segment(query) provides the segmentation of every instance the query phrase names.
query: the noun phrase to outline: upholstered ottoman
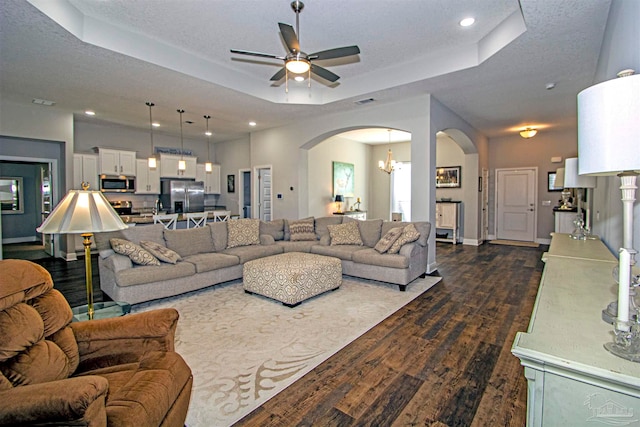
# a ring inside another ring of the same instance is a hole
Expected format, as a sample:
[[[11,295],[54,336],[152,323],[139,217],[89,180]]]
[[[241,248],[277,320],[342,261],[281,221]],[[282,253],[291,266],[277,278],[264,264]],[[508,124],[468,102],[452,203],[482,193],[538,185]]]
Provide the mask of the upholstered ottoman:
[[[342,268],[340,259],[332,257],[307,253],[291,252],[271,256],[246,262],[243,267],[244,292],[259,294],[280,301],[285,305],[292,307],[307,299],[329,290],[337,289],[342,284]]]

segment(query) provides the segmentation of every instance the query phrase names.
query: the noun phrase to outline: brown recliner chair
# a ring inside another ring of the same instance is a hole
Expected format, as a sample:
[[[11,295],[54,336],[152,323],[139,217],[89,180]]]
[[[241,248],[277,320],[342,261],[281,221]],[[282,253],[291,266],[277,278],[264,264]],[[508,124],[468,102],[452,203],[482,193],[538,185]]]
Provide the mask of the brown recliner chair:
[[[181,356],[174,352],[174,336],[179,313],[173,309],[162,309],[115,318],[71,323],[72,311],[62,294],[53,287],[51,276],[44,268],[32,262],[21,260],[2,260],[0,264],[0,425],[24,426],[35,425],[128,426],[184,426],[192,388],[192,372]]]

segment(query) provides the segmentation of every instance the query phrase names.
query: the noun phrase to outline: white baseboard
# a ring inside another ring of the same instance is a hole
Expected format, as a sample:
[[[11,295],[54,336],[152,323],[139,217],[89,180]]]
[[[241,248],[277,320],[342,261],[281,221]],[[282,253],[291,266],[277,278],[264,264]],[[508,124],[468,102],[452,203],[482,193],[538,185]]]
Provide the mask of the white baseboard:
[[[9,244],[20,243],[35,242],[40,240],[35,236],[26,236],[28,237],[8,238],[2,239],[2,244]]]
[[[78,260],[77,256],[75,252],[61,252],[61,255],[64,260],[69,262],[70,261],[76,261]]]
[[[438,264],[437,266],[437,262],[432,263],[428,264],[427,270],[427,274],[430,274],[437,270]]]
[[[537,239],[536,242],[540,244],[549,245],[550,245],[551,239]]]
[[[464,238],[462,243],[463,245],[480,246],[483,242],[482,240],[474,239],[470,239]]]

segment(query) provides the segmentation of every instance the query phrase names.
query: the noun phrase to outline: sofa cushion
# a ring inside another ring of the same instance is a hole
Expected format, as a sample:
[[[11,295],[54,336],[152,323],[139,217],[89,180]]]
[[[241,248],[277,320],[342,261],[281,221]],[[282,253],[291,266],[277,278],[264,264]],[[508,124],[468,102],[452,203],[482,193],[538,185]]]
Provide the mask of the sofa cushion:
[[[272,236],[276,242],[284,239],[284,219],[276,219],[278,220],[266,221],[260,221],[260,235],[264,235],[267,234]]]
[[[163,245],[149,241],[143,240],[139,242],[141,247],[146,250],[161,261],[168,263],[175,264],[183,258],[179,254]]]
[[[97,250],[100,251],[111,249],[110,239],[117,238],[128,240],[136,244],[139,244],[141,240],[152,241],[161,244],[165,244],[163,233],[165,227],[161,224],[152,224],[150,225],[136,226],[121,230],[111,232],[97,233],[93,236],[96,243]]]
[[[398,239],[392,244],[388,251],[389,254],[394,254],[398,253],[403,245],[416,241],[421,236],[412,222],[404,228],[402,233]]]
[[[196,273],[195,265],[187,262],[179,262],[176,264],[163,264],[159,266],[143,266],[126,269],[116,272],[116,281],[117,285],[123,287],[128,286],[132,286],[169,280],[182,278],[186,279],[190,276]],[[154,299],[153,295],[150,295],[149,299]]]
[[[352,255],[357,252],[365,249],[366,247],[359,245],[347,245],[327,246],[315,245],[311,247],[311,253],[339,258],[343,260],[352,260]]]
[[[141,265],[149,265],[158,266],[160,265],[160,261],[147,251],[140,246],[127,240],[116,238],[112,238],[110,241],[113,250],[118,253],[129,257],[133,263]]]
[[[283,253],[283,248],[278,245],[270,245],[266,246],[262,245],[251,245],[249,246],[244,246],[225,249],[222,253],[229,255],[233,255],[239,258],[239,262],[243,264],[248,261],[259,258]]]
[[[284,222],[284,240],[288,241],[292,240],[290,238],[290,222],[294,220],[289,220],[285,219]],[[309,220],[309,219],[313,220],[315,218],[313,217],[307,217],[300,220]]]
[[[226,249],[227,245],[227,237],[228,233],[227,228],[227,221],[222,222],[216,222],[210,223],[206,226],[210,228],[210,230],[214,244],[215,250],[220,251]]]
[[[367,246],[372,248],[379,240],[381,236],[381,232],[383,221],[382,219],[360,220],[355,219],[346,217],[344,221],[345,223],[350,222],[356,222],[358,226],[363,244]]]
[[[399,254],[381,254],[373,248],[368,248],[353,253],[352,257],[352,261],[363,264],[384,267],[403,269],[409,267],[410,258]]]
[[[324,236],[329,236],[329,232],[327,226],[332,225],[342,224],[343,220],[343,215],[335,215],[333,216],[320,217],[315,219],[315,232],[319,240]]]
[[[340,245],[363,245],[363,243],[358,225],[355,221],[353,222],[348,222],[341,224],[327,226],[331,239],[331,246]]]
[[[377,252],[382,253],[387,252],[389,249],[402,234],[403,230],[403,227],[394,227],[387,232],[376,244],[374,248]]]
[[[260,241],[259,237],[260,233],[260,219],[238,219],[227,222],[227,248],[231,248],[252,245],[259,245]]]
[[[284,240],[276,242],[276,245],[282,247],[285,252],[300,252],[307,253],[311,252],[311,247],[319,243],[316,241],[288,241]]]
[[[217,253],[205,253],[197,254],[184,258],[184,261],[195,265],[196,271],[197,273],[201,273],[232,266],[240,264],[240,259],[236,256],[221,253]]]
[[[205,253],[214,252],[215,250],[210,230],[205,227],[174,230],[164,229],[164,237],[168,248],[178,253],[180,256],[184,257],[200,253]]]
[[[314,227],[314,221],[315,220],[312,218],[294,221],[289,221],[290,241],[313,241],[317,240]]]

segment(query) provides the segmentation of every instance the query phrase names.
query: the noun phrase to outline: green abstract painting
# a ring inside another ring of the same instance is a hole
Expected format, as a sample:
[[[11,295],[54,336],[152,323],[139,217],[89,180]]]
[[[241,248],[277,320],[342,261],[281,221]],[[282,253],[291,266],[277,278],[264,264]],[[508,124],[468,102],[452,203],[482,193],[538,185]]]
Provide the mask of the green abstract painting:
[[[339,194],[345,197],[354,197],[354,164],[333,161],[333,195],[334,197]]]

